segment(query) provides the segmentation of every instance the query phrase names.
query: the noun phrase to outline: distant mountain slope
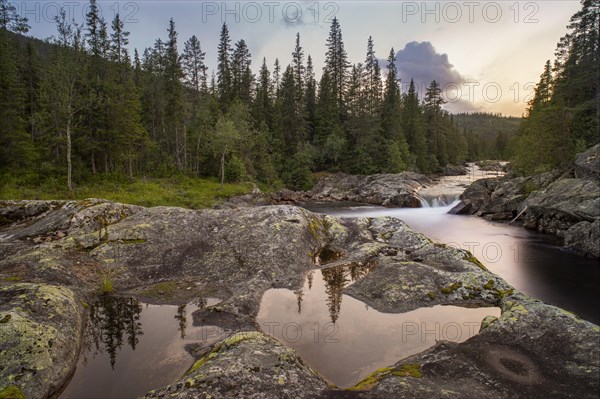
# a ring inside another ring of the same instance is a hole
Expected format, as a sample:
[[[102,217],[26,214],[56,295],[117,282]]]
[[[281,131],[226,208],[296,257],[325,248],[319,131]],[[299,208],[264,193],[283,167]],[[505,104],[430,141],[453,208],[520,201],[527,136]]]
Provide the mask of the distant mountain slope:
[[[469,160],[489,159],[508,159],[510,155],[510,151],[509,143],[515,136],[519,130],[521,124],[522,118],[518,117],[502,116],[501,114],[483,113],[462,113],[453,115],[455,124],[464,131],[468,145],[468,156]]]

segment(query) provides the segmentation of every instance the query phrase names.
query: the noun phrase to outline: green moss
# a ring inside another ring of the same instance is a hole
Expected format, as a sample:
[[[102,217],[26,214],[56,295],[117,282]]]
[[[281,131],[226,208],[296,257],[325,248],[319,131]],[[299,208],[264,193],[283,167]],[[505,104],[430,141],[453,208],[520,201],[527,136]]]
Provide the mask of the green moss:
[[[416,378],[421,378],[422,374],[421,365],[417,364],[404,364],[399,370],[395,370],[391,372],[392,375],[402,377],[406,377],[408,376]]]
[[[19,386],[14,385],[12,385],[5,388],[0,391],[0,399],[26,399],[25,395],[24,395]]]
[[[462,282],[456,282],[447,287],[445,287],[440,290],[442,293],[447,295],[452,293],[458,289],[462,287]]]
[[[494,285],[494,281],[490,279],[483,287],[483,288],[487,290],[491,290],[492,289]]]
[[[208,359],[208,355],[203,357],[194,363],[187,373],[187,374],[191,374],[198,370],[203,364],[205,364]]]
[[[22,281],[22,277],[18,276],[8,276],[10,277],[5,277],[3,280],[6,282],[18,282]]]
[[[487,268],[475,257],[468,251],[467,250],[467,255],[462,259],[472,263],[478,267],[483,270],[487,270]]]
[[[170,281],[168,282],[164,282],[156,284],[148,288],[141,293],[142,296],[150,297],[171,296],[178,290],[178,285],[174,282]]]
[[[502,290],[495,290],[495,296],[499,299],[497,300],[502,300],[502,299],[511,295],[514,293],[514,289],[510,288],[512,289]]]
[[[307,227],[309,232],[313,238],[318,241],[322,241],[325,235],[326,229],[322,221],[316,217],[312,216],[313,215],[307,216],[305,213],[305,217],[307,218],[308,225]]]
[[[4,324],[9,322],[11,320],[12,316],[11,314],[6,314],[5,316],[0,319],[0,324]]]
[[[347,389],[352,391],[367,390],[371,388],[383,379],[385,375],[389,374],[394,368],[387,367],[379,369],[371,374],[354,386]]]
[[[102,294],[110,294],[114,292],[114,288],[112,280],[107,276],[104,276],[100,289]]]
[[[427,295],[430,300],[434,300],[437,296],[437,294],[435,292],[431,291],[430,290],[427,294]]]

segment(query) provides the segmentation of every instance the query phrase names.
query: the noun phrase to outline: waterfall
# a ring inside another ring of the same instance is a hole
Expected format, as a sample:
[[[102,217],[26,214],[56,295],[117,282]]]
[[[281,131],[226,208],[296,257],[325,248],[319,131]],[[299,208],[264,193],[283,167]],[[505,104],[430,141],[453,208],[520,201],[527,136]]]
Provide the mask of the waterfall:
[[[458,194],[454,195],[450,195],[442,194],[443,195],[431,196],[420,196],[420,203],[422,208],[431,208],[444,207],[449,205],[453,203],[458,200],[459,196]]]

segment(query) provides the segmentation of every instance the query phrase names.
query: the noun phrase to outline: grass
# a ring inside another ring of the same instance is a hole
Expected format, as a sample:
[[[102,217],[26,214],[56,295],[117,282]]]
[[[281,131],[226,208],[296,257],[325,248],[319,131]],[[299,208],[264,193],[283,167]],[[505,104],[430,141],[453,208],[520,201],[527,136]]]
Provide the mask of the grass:
[[[83,185],[75,185],[73,192],[69,192],[61,182],[53,179],[38,185],[22,184],[14,179],[7,180],[0,190],[0,200],[21,200],[25,199],[52,200],[59,200],[70,199],[79,200],[87,198],[101,198],[117,202],[139,205],[148,207],[159,206],[174,206],[197,209],[210,207],[224,199],[234,196],[249,193],[252,189],[252,183],[226,184],[221,188],[220,183],[215,179],[194,178],[183,176],[177,176],[170,178],[137,179],[131,182],[122,179],[108,180],[110,179],[101,180]]]
[[[101,286],[101,292],[106,295],[113,293],[114,289],[113,283],[111,279],[108,277],[106,275],[103,279]]]

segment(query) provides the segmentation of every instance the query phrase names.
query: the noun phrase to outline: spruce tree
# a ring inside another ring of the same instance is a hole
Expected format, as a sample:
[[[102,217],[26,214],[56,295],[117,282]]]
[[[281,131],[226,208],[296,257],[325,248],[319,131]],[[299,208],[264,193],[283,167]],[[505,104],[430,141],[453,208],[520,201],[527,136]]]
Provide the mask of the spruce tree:
[[[227,25],[224,23],[222,26],[218,48],[217,80],[217,90],[222,109],[224,112],[232,99],[232,73],[230,64],[232,51],[230,41],[231,41]]]
[[[347,59],[347,54],[343,42],[341,28],[337,17],[333,18],[327,42],[327,49],[324,69],[328,74],[331,80],[331,85],[333,94],[336,101],[338,112],[341,116],[344,111],[344,99],[348,74],[349,63]]]
[[[400,113],[401,109],[401,101],[396,63],[395,49],[391,48],[388,58],[388,69],[382,106],[382,133],[384,141],[382,143],[387,151],[388,155],[386,161],[382,166],[386,171],[394,173],[400,172],[407,169],[411,163],[410,155],[405,137],[402,131],[401,117]]]
[[[165,103],[165,126],[167,130],[170,141],[173,145],[173,152],[178,170],[183,171],[187,165],[187,131],[185,123],[183,87],[181,82],[183,77],[183,73],[178,52],[177,39],[177,34],[174,21],[171,18],[168,31],[169,39],[166,44],[165,53],[164,77],[165,81],[164,91]]]

